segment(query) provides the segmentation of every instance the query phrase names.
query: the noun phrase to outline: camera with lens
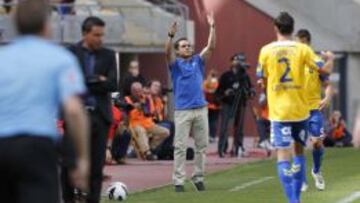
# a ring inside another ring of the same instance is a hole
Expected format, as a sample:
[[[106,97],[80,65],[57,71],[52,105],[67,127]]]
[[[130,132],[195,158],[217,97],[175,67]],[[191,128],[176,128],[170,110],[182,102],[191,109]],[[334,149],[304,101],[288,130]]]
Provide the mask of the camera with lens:
[[[249,68],[250,68],[250,66],[246,61],[246,57],[244,53],[237,53],[232,56],[233,65],[235,66],[240,70],[245,70]]]
[[[232,56],[233,66],[238,70],[237,75],[239,83],[234,89],[241,98],[246,100],[255,96],[257,94],[252,86],[250,78],[246,70],[250,68],[250,66],[246,61],[246,57],[244,53],[237,53]]]
[[[122,109],[127,112],[130,112],[133,108],[133,106],[132,105],[127,103],[121,96],[120,94],[114,93],[112,95],[112,99],[114,104],[117,108]]]

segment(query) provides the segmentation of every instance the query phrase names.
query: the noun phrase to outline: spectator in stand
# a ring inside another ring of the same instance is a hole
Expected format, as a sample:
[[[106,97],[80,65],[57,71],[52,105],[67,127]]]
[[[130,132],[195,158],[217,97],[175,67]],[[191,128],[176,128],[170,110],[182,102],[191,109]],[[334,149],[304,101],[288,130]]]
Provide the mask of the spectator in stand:
[[[203,87],[205,95],[205,99],[207,100],[208,104],[208,110],[209,130],[209,139],[210,143],[211,143],[215,142],[216,138],[217,128],[218,124],[219,110],[220,108],[217,102],[216,94],[215,93],[219,85],[219,83],[217,75],[215,69],[211,69],[206,79],[203,83]]]
[[[139,62],[136,60],[132,60],[134,61],[131,61],[129,66],[128,71],[124,77],[123,83],[121,88],[123,88],[123,94],[121,95],[127,96],[131,95],[131,86],[134,82],[138,82],[141,83],[142,86],[145,86],[146,82],[145,78],[140,74]]]
[[[161,150],[171,148],[173,145],[173,141],[175,129],[175,125],[172,121],[165,119],[167,118],[166,111],[166,105],[167,105],[161,91],[162,90],[160,81],[156,80],[152,80],[149,84],[150,90],[150,97],[153,108],[152,108],[151,112],[153,119],[153,121],[158,125],[167,128],[170,132],[170,133],[169,137],[165,140],[164,141],[158,149],[157,151],[159,154]]]
[[[173,122],[167,120],[166,117],[167,117],[167,113],[166,108],[165,108],[167,104],[166,103],[167,100],[164,98],[167,96],[163,96],[161,91],[162,89],[162,87],[160,81],[156,80],[152,80],[149,84],[149,88],[151,101],[153,103],[154,107],[152,110],[153,121],[160,124],[161,123]]]
[[[136,141],[139,146],[140,153],[144,154],[147,160],[153,160],[157,159],[152,150],[156,149],[169,135],[169,130],[165,128],[155,124],[151,115],[151,103],[148,97],[144,96],[142,84],[138,82],[134,82],[131,86],[131,96],[126,96],[125,99],[127,103],[133,106],[133,109],[129,113],[129,127],[133,130],[135,134],[131,135],[136,139]]]
[[[341,114],[340,111],[334,111],[332,115],[330,117],[328,128],[328,134],[324,141],[325,146],[329,146],[346,147],[352,146],[351,142],[352,140],[352,136],[347,129],[346,126],[345,120],[343,119]]]

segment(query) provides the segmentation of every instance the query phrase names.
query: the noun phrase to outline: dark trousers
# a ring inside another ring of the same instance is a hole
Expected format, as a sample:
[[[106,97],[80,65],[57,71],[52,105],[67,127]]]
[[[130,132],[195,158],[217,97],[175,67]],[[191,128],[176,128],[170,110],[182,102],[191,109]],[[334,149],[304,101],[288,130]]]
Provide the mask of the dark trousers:
[[[119,134],[115,134],[114,138],[113,139],[111,150],[112,157],[113,159],[118,160],[122,159],[126,157],[128,148],[131,140],[131,133],[126,130]]]
[[[174,145],[174,144],[175,126],[174,122],[165,120],[157,123],[156,124],[162,127],[164,127],[168,129],[170,133],[168,137],[164,139],[162,143],[153,150],[153,153],[157,155],[160,160],[164,159],[167,160],[168,160],[167,156],[169,149],[172,150]]]
[[[60,155],[61,175],[60,173],[61,178],[62,196],[65,203],[73,203],[75,202],[74,189],[71,184],[70,180],[69,171],[75,167],[76,161],[75,149],[74,148],[73,143],[69,135],[65,135],[62,140],[60,148]]]
[[[261,118],[256,121],[257,130],[259,134],[259,143],[260,143],[268,139],[269,139],[270,131],[270,125],[271,125],[269,120],[263,119]]]
[[[102,183],[103,175],[103,168],[105,161],[106,144],[107,136],[110,127],[110,123],[104,120],[100,114],[96,112],[90,112],[91,126],[90,149],[90,160],[91,158],[90,167],[90,190],[87,199],[87,203],[99,203],[100,199]],[[63,184],[63,198],[66,203],[70,203],[74,202],[74,190],[69,183],[68,178],[68,168],[65,168],[62,173]]]
[[[239,147],[240,148],[244,149],[243,145],[244,133],[244,125],[246,110],[246,104],[240,104],[236,111],[234,126],[235,129],[234,133],[233,152],[234,156],[238,154]]]
[[[90,144],[91,150],[90,158],[91,156],[90,182],[90,193],[88,196],[88,203],[96,203],[100,202],[100,198],[102,185],[103,175],[103,168],[105,161],[106,144],[108,132],[111,124],[107,122],[100,116],[92,112],[91,117],[91,139]]]
[[[209,119],[209,134],[211,138],[216,138],[217,129],[219,113],[219,110],[211,110],[209,109],[208,117]]]
[[[243,131],[244,127],[244,121],[246,110],[246,105],[244,104],[240,104],[236,109],[233,105],[227,104],[223,104],[222,107],[220,114],[221,114],[220,133],[220,135],[218,145],[218,152],[220,156],[224,156],[222,155],[227,152],[226,151],[228,143],[228,132],[229,124],[232,119],[234,119],[234,139],[232,152],[234,156],[235,155],[237,154],[240,147],[243,148],[243,141],[244,135]]]
[[[48,138],[32,136],[26,136],[20,135],[12,138],[0,138],[0,202],[13,203],[27,203],[31,202],[42,203],[57,203],[59,199],[57,164],[57,154],[54,141]]]
[[[220,128],[220,132],[218,144],[218,152],[220,156],[223,156],[224,152],[225,154],[227,150],[228,136],[228,130],[230,121],[234,118],[234,113],[231,113],[232,107],[232,105],[224,103],[222,106],[220,113],[221,117]]]

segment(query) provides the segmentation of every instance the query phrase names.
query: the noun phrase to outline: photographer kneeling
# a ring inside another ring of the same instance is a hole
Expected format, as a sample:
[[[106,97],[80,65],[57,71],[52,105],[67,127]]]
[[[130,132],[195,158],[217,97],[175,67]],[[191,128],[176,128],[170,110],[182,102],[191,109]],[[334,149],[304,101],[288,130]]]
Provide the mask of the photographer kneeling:
[[[140,153],[144,154],[147,160],[153,160],[157,159],[157,158],[153,151],[155,149],[168,137],[170,133],[169,130],[154,123],[153,118],[151,114],[151,105],[150,101],[148,97],[144,95],[142,85],[138,82],[134,82],[131,86],[131,96],[126,96],[125,98],[126,102],[134,108],[129,112],[129,120],[130,128],[136,133],[132,135],[136,141],[139,146]]]
[[[219,86],[216,92],[217,98],[221,104],[221,113],[220,136],[218,146],[218,155],[222,158],[227,151],[228,141],[228,134],[227,134],[230,121],[234,118],[234,139],[232,152],[231,152],[233,156],[243,156],[245,152],[243,145],[243,124],[246,107],[247,100],[252,97],[255,96],[255,92],[253,88],[249,77],[246,71],[246,69],[250,66],[245,62],[246,58],[243,54],[236,54],[231,57],[231,65],[230,70],[222,74],[220,78]]]

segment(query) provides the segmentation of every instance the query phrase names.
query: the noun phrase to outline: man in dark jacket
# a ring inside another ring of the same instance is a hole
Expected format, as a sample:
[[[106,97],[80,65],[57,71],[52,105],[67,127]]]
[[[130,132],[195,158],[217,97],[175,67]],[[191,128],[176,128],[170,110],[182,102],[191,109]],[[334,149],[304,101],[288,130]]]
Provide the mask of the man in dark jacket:
[[[131,86],[134,82],[138,82],[142,84],[142,86],[144,86],[146,85],[146,81],[144,77],[140,74],[139,62],[136,60],[132,60],[129,65],[128,72],[125,74],[122,85],[121,87],[123,91],[122,92],[124,97],[126,96],[130,96],[131,94]]]
[[[102,172],[105,160],[106,142],[109,129],[112,122],[111,93],[117,91],[116,76],[116,65],[114,52],[106,48],[102,47],[104,32],[105,22],[97,17],[89,17],[82,23],[82,28],[83,36],[82,41],[74,45],[69,48],[75,55],[80,63],[85,80],[89,91],[83,98],[84,104],[91,119],[91,134],[90,143],[91,149],[90,192],[87,198],[87,203],[98,203],[100,197],[102,182]],[[64,197],[65,201],[71,202],[72,197]]]
[[[235,118],[234,123],[234,147],[232,153],[235,156],[239,154],[242,155],[244,151],[243,144],[243,124],[246,106],[246,102],[248,97],[252,95],[252,86],[250,78],[246,72],[248,66],[245,62],[245,56],[242,54],[235,54],[231,59],[231,65],[230,70],[225,72],[221,75],[218,88],[216,92],[217,97],[221,104],[221,113],[220,136],[218,144],[218,155],[222,158],[226,152],[228,142],[227,137],[228,137],[227,133],[230,120]],[[239,153],[238,150],[242,150]]]

